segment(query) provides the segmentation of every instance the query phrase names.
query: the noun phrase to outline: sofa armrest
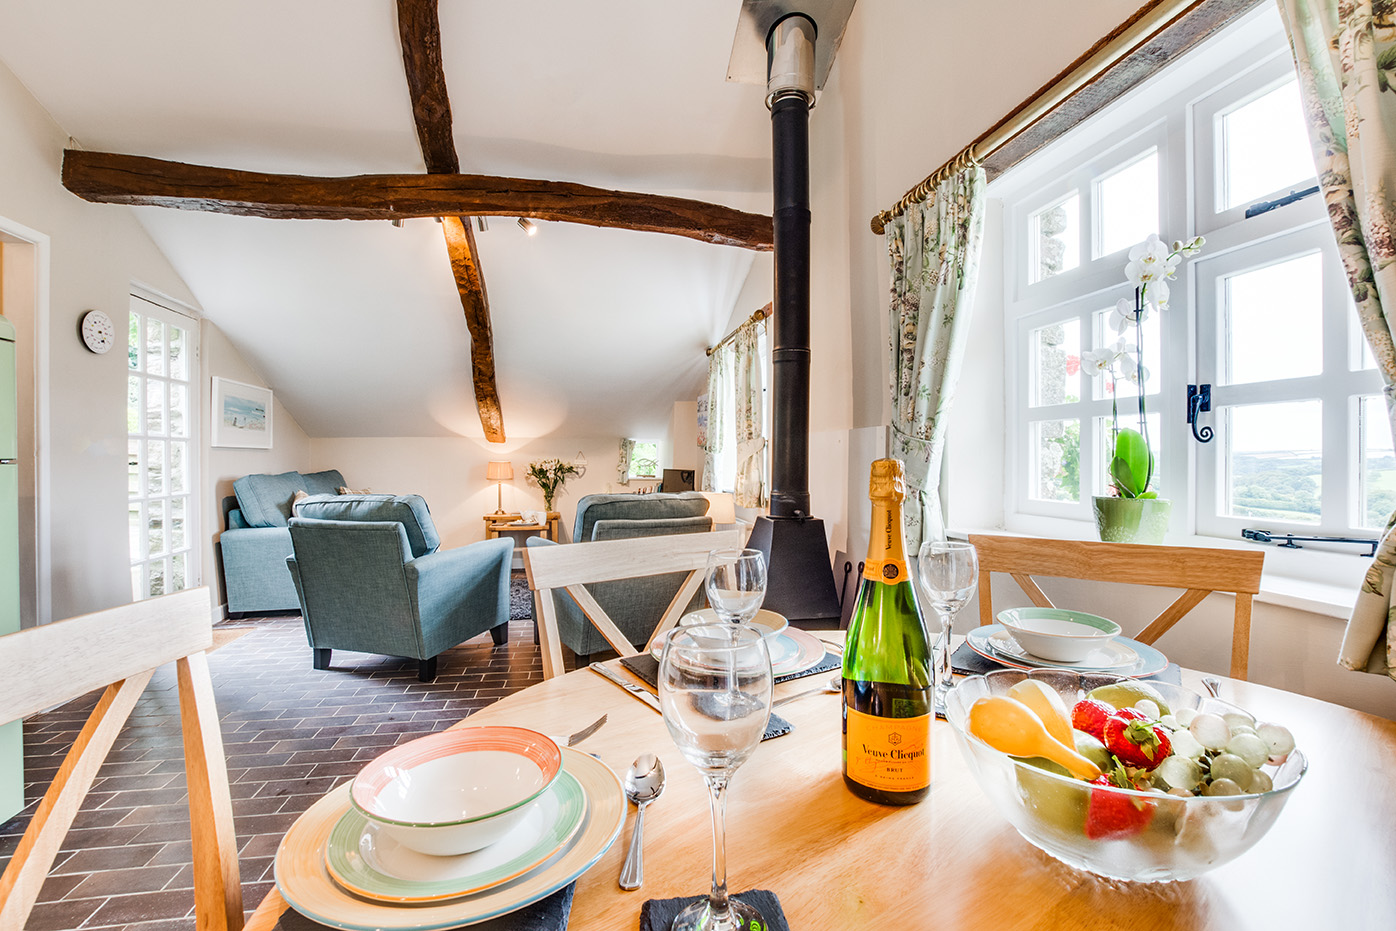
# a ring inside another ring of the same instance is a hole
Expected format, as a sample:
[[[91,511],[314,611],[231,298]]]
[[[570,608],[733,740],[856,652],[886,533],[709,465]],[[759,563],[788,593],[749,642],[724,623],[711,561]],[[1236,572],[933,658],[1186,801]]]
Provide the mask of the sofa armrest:
[[[269,527],[230,529],[220,534],[218,543],[222,556],[225,594],[229,611],[241,613],[274,610],[296,610],[300,603],[285,559],[292,554],[290,531],[286,528]]]
[[[426,555],[406,562],[405,570],[414,596],[416,609],[425,629],[427,619],[450,616],[453,623],[464,624],[473,630],[470,637],[508,621],[510,576],[514,541],[508,538],[496,538]]]

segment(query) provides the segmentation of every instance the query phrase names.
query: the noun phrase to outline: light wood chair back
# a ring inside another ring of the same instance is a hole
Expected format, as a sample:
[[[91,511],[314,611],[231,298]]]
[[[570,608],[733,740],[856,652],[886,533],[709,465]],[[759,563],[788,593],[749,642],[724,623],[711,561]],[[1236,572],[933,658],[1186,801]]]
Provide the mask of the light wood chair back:
[[[1252,599],[1259,592],[1264,556],[1261,551],[1095,542],[972,534],[969,539],[977,551],[980,572],[978,586],[981,625],[995,622],[996,615],[991,602],[991,573],[1009,573],[1037,607],[1055,607],[1034,581],[1033,576],[1084,580],[1183,589],[1180,596],[1133,638],[1150,645],[1213,592],[1235,594],[1230,677],[1247,679]]]
[[[545,679],[564,674],[554,591],[561,588],[571,595],[597,630],[621,656],[635,653],[633,646],[584,585],[683,571],[688,573],[651,636],[647,648],[674,626],[704,581],[708,554],[715,549],[741,548],[745,543],[740,530],[671,535],[526,548],[523,553],[529,584],[533,591]]]
[[[6,671],[0,678],[0,724],[22,719],[105,686],[105,690],[40,803],[0,881],[0,931],[18,931],[23,928],[61,844],[116,737],[157,667],[176,662],[191,823],[196,924],[199,931],[239,931],[244,920],[227,771],[205,651],[212,645],[212,612],[208,588],[199,588],[0,636],[0,655]]]

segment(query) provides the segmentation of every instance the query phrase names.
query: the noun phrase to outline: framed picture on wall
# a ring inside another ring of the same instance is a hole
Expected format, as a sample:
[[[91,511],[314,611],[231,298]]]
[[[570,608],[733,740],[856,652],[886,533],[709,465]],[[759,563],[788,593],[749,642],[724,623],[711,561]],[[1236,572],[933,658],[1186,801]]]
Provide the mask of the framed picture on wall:
[[[212,377],[212,446],[223,447],[271,449],[273,444],[273,394],[270,389],[241,383],[218,377]]]

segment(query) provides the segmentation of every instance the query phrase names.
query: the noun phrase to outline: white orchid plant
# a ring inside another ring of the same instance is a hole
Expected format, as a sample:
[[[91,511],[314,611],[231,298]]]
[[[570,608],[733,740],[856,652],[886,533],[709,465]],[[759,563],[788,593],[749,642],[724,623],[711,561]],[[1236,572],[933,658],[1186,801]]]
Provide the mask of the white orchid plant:
[[[1156,498],[1158,493],[1150,490],[1154,472],[1154,460],[1149,443],[1144,390],[1149,374],[1143,363],[1142,325],[1152,312],[1162,313],[1168,305],[1169,295],[1168,281],[1185,258],[1198,254],[1206,242],[1202,236],[1165,245],[1156,234],[1151,234],[1147,240],[1131,248],[1125,274],[1135,291],[1133,300],[1126,298],[1119,300],[1112,314],[1111,325],[1119,336],[1113,344],[1100,350],[1081,352],[1081,367],[1088,375],[1107,375],[1111,378],[1113,451],[1109,469],[1116,495],[1128,498]],[[1139,430],[1119,427],[1115,387],[1119,377],[1137,386]],[[1124,334],[1133,328],[1134,343],[1128,342]]]

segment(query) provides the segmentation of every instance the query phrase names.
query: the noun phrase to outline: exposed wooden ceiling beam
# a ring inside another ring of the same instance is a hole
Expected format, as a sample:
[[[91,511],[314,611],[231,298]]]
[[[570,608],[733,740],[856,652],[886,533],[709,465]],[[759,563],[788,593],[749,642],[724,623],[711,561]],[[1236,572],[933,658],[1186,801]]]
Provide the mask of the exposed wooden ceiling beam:
[[[74,194],[92,202],[152,206],[281,219],[394,219],[431,216],[525,216],[537,219],[671,234],[713,243],[770,252],[773,245],[772,217],[689,199],[608,190],[564,182],[457,174],[320,177],[260,173],[194,165],[146,157],[66,149],[62,183]]]
[[[451,110],[442,61],[437,0],[397,0],[399,34],[405,71],[421,151],[428,173],[456,175],[460,168],[454,142]],[[474,394],[485,438],[492,443],[506,442],[501,405],[496,381],[491,318],[483,275],[469,218],[445,215],[442,224],[449,259],[470,336],[471,365]]]
[[[418,137],[428,173],[459,173],[459,162],[453,139],[451,109],[443,69],[437,0],[397,0],[397,14],[400,42]]]

